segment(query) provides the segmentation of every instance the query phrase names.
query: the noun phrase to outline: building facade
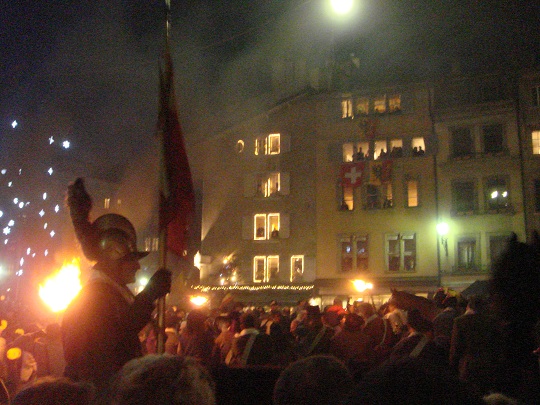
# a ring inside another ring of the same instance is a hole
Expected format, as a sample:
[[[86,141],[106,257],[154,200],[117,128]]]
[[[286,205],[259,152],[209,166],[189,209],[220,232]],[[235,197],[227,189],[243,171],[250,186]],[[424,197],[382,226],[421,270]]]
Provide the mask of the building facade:
[[[361,88],[349,93],[330,91],[306,92],[235,126],[196,146],[198,156],[205,157],[194,164],[202,181],[202,212],[200,253],[201,291],[245,293],[244,301],[264,303],[267,298],[281,294],[283,301],[310,298],[323,306],[338,295],[348,300],[366,297],[380,303],[388,297],[391,286],[427,296],[441,286],[460,291],[476,280],[488,278],[491,264],[504,247],[509,236],[514,232],[523,240],[539,225],[540,99],[540,76],[529,74],[518,77],[488,75],[471,77],[456,75],[436,81]]]

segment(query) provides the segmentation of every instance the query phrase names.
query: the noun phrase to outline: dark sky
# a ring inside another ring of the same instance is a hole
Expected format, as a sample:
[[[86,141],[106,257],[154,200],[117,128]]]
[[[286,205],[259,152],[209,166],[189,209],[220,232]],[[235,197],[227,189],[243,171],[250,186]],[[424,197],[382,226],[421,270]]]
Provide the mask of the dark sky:
[[[188,143],[205,131],[205,122],[211,112],[261,93],[268,88],[268,61],[273,57],[300,54],[313,60],[327,52],[332,37],[338,57],[354,52],[368,72],[411,73],[418,77],[426,77],[446,70],[457,59],[465,70],[494,69],[524,52],[540,49],[538,37],[539,7],[536,1],[469,0],[421,1],[399,0],[359,0],[360,8],[346,21],[337,21],[315,0],[227,0],[172,1],[172,40],[180,113]],[[164,1],[148,0],[111,0],[104,2],[92,0],[50,1],[1,0],[0,11],[1,70],[0,97],[0,156],[1,160],[39,158],[35,145],[51,136],[69,139],[73,145],[71,158],[103,171],[121,168],[134,156],[143,152],[154,132],[157,114],[158,62],[163,43]],[[15,118],[20,125],[14,130],[10,125]]]

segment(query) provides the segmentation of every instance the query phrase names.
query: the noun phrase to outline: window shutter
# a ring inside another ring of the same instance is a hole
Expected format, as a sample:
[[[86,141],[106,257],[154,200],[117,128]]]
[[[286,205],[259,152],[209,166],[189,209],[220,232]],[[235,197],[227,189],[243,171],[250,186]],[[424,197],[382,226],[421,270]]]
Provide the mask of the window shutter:
[[[290,152],[290,144],[291,138],[290,140],[290,135],[286,134],[281,134],[280,137],[280,153]]]
[[[316,276],[316,261],[315,257],[311,257],[305,256],[304,259],[304,275],[303,277],[305,282],[312,282],[315,280]]]
[[[247,216],[243,216],[245,217],[242,217],[242,238],[245,240],[253,240],[254,238],[253,221],[252,217]]]
[[[289,214],[282,214],[284,213],[280,214],[280,224],[279,237],[282,238],[289,238],[290,234],[290,219]]]
[[[256,177],[255,175],[250,173],[251,174],[246,174],[244,177],[244,188],[243,193],[244,197],[254,197],[256,193]]]
[[[288,172],[281,172],[280,175],[280,183],[281,181],[280,188],[280,194],[285,195],[289,195],[290,193],[290,173]]]

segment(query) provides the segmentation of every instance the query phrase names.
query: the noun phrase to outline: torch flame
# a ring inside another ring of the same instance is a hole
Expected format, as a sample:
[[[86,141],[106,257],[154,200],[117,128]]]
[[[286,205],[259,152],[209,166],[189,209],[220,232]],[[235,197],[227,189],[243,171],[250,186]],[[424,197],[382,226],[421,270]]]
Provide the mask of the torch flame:
[[[69,304],[77,295],[82,288],[80,280],[80,261],[77,257],[70,262],[65,261],[61,269],[51,276],[46,279],[44,285],[39,284],[39,295],[46,305],[50,307],[53,312],[60,312],[66,309]]]

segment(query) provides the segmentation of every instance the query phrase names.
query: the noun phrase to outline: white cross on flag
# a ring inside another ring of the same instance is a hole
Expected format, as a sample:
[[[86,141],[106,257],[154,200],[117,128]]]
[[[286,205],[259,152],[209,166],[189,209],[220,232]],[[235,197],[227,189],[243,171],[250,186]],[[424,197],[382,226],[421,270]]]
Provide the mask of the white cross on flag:
[[[343,186],[348,186],[357,187],[361,185],[363,180],[365,166],[365,162],[356,162],[352,163],[346,163],[342,164],[341,169],[341,181]]]

